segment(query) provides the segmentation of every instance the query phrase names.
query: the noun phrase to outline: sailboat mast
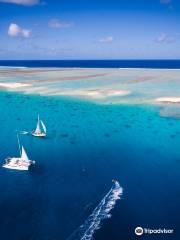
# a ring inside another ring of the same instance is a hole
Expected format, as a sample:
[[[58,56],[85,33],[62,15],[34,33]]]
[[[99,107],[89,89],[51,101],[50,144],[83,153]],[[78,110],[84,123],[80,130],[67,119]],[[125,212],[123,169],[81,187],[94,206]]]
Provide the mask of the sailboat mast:
[[[20,154],[21,157],[21,149],[20,144],[19,135],[17,134],[18,145]]]

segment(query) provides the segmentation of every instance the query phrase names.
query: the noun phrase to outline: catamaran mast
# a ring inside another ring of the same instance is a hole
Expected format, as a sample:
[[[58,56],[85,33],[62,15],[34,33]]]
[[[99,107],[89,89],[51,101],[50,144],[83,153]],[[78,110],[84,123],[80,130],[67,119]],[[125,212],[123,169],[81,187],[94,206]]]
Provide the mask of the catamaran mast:
[[[17,134],[18,145],[20,154],[21,157],[21,149],[20,144],[19,135]]]

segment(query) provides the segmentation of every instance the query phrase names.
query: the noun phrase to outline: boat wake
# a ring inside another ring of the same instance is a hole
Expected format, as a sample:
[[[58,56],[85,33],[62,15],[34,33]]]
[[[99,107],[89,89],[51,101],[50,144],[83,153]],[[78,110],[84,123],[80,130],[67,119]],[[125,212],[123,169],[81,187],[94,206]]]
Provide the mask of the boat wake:
[[[114,183],[112,187],[92,213],[87,219],[84,223],[84,224],[79,227],[67,240],[92,240],[95,232],[97,230],[101,227],[101,221],[103,220],[111,217],[110,211],[114,208],[115,205],[117,200],[119,200],[122,194],[123,194],[123,190],[119,183],[120,182],[114,181]]]
[[[26,131],[20,131],[19,134],[26,135],[30,133]]]

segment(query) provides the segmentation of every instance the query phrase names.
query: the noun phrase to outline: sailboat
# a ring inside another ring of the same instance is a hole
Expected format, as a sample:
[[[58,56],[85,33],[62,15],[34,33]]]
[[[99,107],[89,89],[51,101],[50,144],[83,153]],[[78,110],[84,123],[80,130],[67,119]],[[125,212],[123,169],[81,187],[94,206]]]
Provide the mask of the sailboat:
[[[41,121],[39,116],[38,114],[38,119],[36,128],[32,133],[33,136],[38,137],[45,137],[47,132],[46,127],[42,120]]]
[[[2,166],[2,167],[10,169],[19,170],[28,170],[31,165],[35,164],[35,161],[29,160],[29,159],[25,150],[23,146],[24,145],[20,146],[19,138],[17,134],[19,149],[20,153],[20,157],[12,157],[12,158],[10,157],[4,160],[7,162]]]

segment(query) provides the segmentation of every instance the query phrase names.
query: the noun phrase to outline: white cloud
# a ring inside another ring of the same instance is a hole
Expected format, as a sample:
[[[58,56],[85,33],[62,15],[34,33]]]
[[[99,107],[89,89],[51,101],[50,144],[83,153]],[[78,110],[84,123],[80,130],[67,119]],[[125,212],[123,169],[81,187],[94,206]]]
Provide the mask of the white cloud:
[[[31,30],[29,29],[24,29],[17,25],[18,24],[12,23],[9,25],[8,32],[9,36],[14,37],[20,37],[29,38],[31,34]]]
[[[98,41],[101,43],[112,43],[114,39],[112,36],[108,36],[108,37],[103,38]]]
[[[165,33],[161,33],[156,39],[156,42],[161,43],[174,43],[176,39],[172,36],[168,35],[170,34]]]
[[[50,26],[48,27],[55,28],[67,28],[72,27],[73,24],[70,22],[65,22],[58,19],[51,19],[48,24]]]
[[[170,4],[171,2],[171,0],[160,0],[160,3],[165,4]]]
[[[0,0],[0,2],[7,3],[20,4],[18,5],[30,6],[35,5],[40,3],[40,0]]]
[[[157,42],[162,43],[166,41],[167,35],[166,33],[162,33],[157,37],[156,41],[157,39]]]

